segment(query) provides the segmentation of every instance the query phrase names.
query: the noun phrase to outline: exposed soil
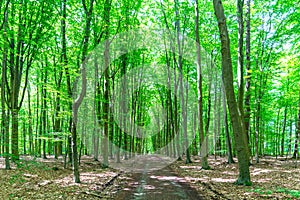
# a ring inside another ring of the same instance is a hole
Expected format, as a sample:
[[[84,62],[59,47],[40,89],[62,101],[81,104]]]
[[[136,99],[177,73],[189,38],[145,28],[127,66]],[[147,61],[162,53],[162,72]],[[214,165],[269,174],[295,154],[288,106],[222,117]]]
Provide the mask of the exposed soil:
[[[172,171],[171,167],[167,167],[159,170],[141,173],[125,174],[124,179],[127,179],[125,187],[113,199],[120,200],[154,200],[197,200],[203,199],[202,198],[195,189],[190,187],[185,178],[180,177]]]
[[[300,199],[300,161],[298,161],[282,158],[277,159],[270,157],[263,158],[259,164],[255,164],[250,167],[253,186],[237,186],[233,184],[237,177],[238,173],[237,164],[226,164],[226,158],[217,158],[209,157],[209,163],[213,170],[202,170],[199,160],[194,156],[192,164],[186,164],[182,161],[177,161],[168,167],[157,171],[147,171],[140,173],[125,173],[110,168],[104,169],[101,168],[101,163],[93,161],[91,157],[83,157],[80,168],[81,180],[82,184],[74,184],[71,167],[64,169],[62,159],[56,160],[52,157],[46,160],[40,159],[33,160],[31,157],[24,157],[18,165],[13,165],[13,170],[4,170],[4,159],[0,157],[0,199],[113,199],[203,199]]]

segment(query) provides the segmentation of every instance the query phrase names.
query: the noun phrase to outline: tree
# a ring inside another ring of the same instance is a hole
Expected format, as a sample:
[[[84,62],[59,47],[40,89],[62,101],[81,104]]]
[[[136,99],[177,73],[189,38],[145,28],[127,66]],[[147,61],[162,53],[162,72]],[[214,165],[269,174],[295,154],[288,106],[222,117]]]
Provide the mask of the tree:
[[[299,148],[300,132],[300,90],[299,92],[299,97],[298,112],[297,126],[296,131],[296,136],[294,148],[293,158],[298,158]]]
[[[12,158],[14,161],[19,159],[19,113],[23,103],[27,86],[28,84],[29,70],[34,62],[41,43],[46,35],[50,25],[45,19],[52,15],[53,9],[51,5],[54,2],[48,1],[38,2],[34,2],[26,0],[22,0],[17,3],[7,3],[7,14],[8,16],[6,25],[8,31],[7,32],[6,39],[10,45],[8,46],[9,58],[8,60],[10,68],[6,74],[6,88],[8,97],[6,102],[10,112],[12,121],[11,128],[12,133],[11,138]]]
[[[195,20],[195,31],[197,46],[197,76],[198,86],[197,85],[198,92],[198,116],[199,124],[198,122],[199,130],[199,135],[201,144],[200,145],[200,149],[205,149],[201,152],[203,153],[201,162],[202,168],[203,169],[210,169],[209,165],[208,164],[207,139],[204,139],[204,134],[203,115],[203,101],[202,82],[202,78],[201,59],[201,48],[199,34],[199,7],[198,0],[195,0],[195,11],[196,15]]]
[[[4,42],[3,54],[2,63],[2,76],[1,91],[2,119],[1,128],[1,132],[4,137],[3,136],[3,141],[4,147],[3,152],[5,156],[5,169],[10,169],[9,152],[9,120],[5,101],[7,101],[6,96],[7,90],[7,86],[6,81],[7,81],[6,77],[7,69],[7,61],[8,51],[7,42]],[[7,33],[8,13],[8,7],[9,1],[7,1],[7,2],[4,14],[3,28],[4,34],[3,34],[5,39],[7,39]]]
[[[251,32],[251,23],[250,19],[251,11],[251,0],[247,0],[247,4],[246,23],[246,81],[245,85],[246,89],[245,94],[245,100],[244,104],[245,106],[244,116],[245,126],[247,136],[248,144],[250,141],[249,142],[250,137],[250,123],[251,109],[250,105],[251,95],[250,91],[251,81],[251,60],[250,56],[251,50],[251,40],[250,36]]]
[[[229,133],[228,116],[227,112],[226,97],[224,86],[224,84],[222,84],[223,96],[222,94],[223,98],[223,102],[224,116],[225,130],[226,140],[227,150],[228,158],[228,162],[229,164],[234,163],[232,152],[232,148],[231,139]]]
[[[110,18],[111,4],[111,0],[105,0],[104,9],[104,25],[105,29],[104,34],[105,41],[104,62],[104,72],[103,70],[104,78],[104,89],[103,112],[104,130],[102,142],[102,154],[103,158],[102,165],[103,168],[107,168],[109,163],[108,162],[108,144],[109,124],[109,103],[110,85],[109,68],[110,64],[109,55],[109,47],[110,43],[109,39],[110,35]]]
[[[235,141],[235,147],[237,152],[239,169],[239,177],[235,184],[244,185],[251,185],[249,166],[249,159],[248,144],[246,140],[246,136],[245,131],[242,124],[243,122],[238,110],[238,105],[235,99],[233,84],[233,78],[232,63],[230,49],[230,43],[229,36],[226,23],[226,18],[224,13],[224,9],[221,0],[215,0],[213,1],[216,18],[217,18],[220,35],[222,56],[222,79],[224,83],[224,87],[226,92],[226,97],[230,115]]]

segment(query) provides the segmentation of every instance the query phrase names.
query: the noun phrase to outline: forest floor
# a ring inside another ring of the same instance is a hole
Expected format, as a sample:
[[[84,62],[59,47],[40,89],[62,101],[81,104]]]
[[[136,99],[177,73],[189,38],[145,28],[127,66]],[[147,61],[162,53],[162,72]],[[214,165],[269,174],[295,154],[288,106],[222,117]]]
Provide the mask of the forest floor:
[[[200,160],[194,157],[192,164],[185,164],[184,161],[177,161],[162,170],[144,173],[136,173],[122,172],[110,168],[102,169],[100,162],[93,161],[91,157],[83,157],[80,168],[81,180],[81,184],[74,184],[71,167],[63,169],[63,159],[55,160],[52,156],[48,159],[33,159],[29,157],[22,157],[21,161],[17,165],[13,165],[11,170],[4,170],[4,159],[0,157],[0,199],[95,199],[99,198],[104,199],[170,199],[174,200],[177,199],[300,199],[300,161],[291,160],[291,159],[267,157],[261,158],[260,163],[254,164],[250,167],[253,186],[238,186],[233,184],[237,177],[238,173],[237,164],[226,164],[226,158],[216,157],[218,158],[210,157],[209,162],[212,170],[201,170]]]

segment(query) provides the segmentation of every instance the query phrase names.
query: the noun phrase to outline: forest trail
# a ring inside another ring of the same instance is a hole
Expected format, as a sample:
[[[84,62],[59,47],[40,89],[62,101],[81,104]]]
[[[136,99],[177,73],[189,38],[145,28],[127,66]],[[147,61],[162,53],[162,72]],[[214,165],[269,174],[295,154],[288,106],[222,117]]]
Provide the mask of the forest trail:
[[[150,200],[154,199],[159,200],[196,200],[203,199],[197,192],[194,188],[191,188],[184,178],[179,177],[176,173],[171,170],[169,166],[159,170],[153,171],[148,171],[147,169],[142,173],[133,173],[128,175],[127,186],[120,191],[118,193],[114,199],[119,200]]]

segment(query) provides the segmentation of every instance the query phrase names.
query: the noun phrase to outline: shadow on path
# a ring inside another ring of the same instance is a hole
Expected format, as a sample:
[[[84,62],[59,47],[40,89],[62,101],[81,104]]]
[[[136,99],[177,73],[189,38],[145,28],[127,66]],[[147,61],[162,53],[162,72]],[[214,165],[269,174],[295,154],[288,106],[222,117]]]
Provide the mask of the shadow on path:
[[[126,186],[123,190],[119,191],[114,199],[119,200],[199,200],[203,199],[197,192],[196,190],[190,187],[184,178],[179,177],[168,167],[162,169],[154,171],[148,171],[146,170],[142,173],[135,173],[129,174],[129,178],[126,182]]]

